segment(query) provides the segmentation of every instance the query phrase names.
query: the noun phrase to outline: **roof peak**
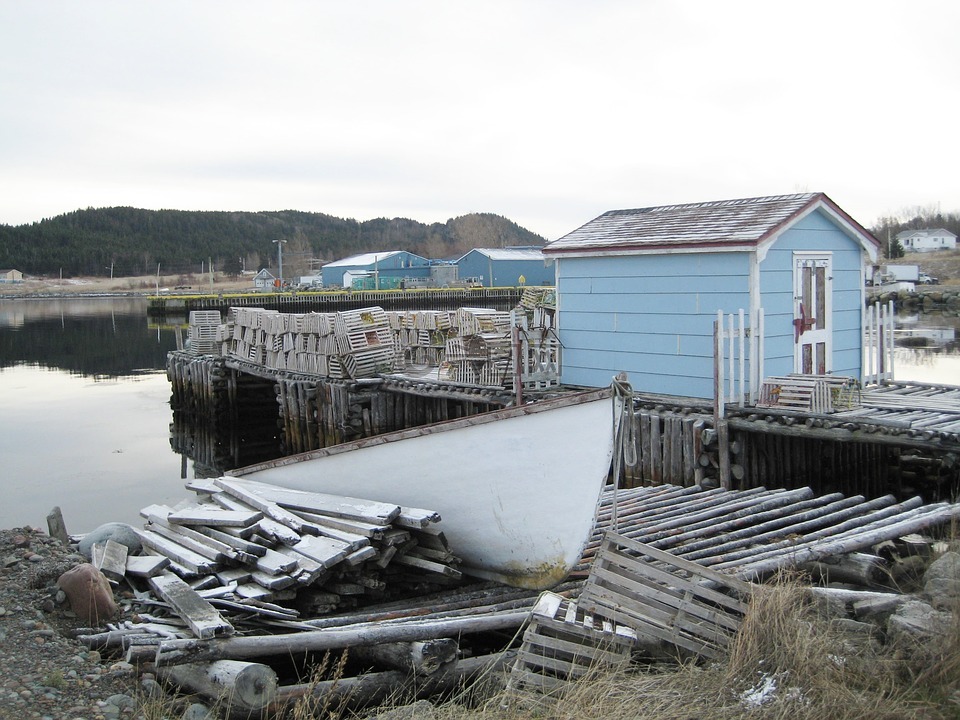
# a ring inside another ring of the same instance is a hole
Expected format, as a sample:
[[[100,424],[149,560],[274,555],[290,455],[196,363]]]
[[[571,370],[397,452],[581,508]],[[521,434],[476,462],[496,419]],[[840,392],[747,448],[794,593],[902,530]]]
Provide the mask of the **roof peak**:
[[[627,214],[689,210],[699,208],[716,208],[742,206],[756,204],[778,203],[788,201],[809,200],[824,194],[819,192],[800,193],[754,197],[712,201],[665,205],[631,209],[624,209],[607,211],[604,215]]]

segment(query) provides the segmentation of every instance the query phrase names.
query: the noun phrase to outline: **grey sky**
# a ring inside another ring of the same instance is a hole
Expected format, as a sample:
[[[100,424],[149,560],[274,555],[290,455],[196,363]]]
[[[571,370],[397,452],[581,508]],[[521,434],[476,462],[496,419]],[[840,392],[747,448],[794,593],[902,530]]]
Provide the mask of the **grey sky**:
[[[864,225],[916,205],[960,212],[958,118],[960,114],[960,4],[953,0],[790,2],[600,0],[593,2],[455,1],[257,2],[234,0],[102,1],[0,0],[0,223],[23,224],[85,207],[116,206],[216,210],[303,210],[359,219],[401,216],[432,223],[471,212],[497,212],[552,240],[610,209],[822,190]]]

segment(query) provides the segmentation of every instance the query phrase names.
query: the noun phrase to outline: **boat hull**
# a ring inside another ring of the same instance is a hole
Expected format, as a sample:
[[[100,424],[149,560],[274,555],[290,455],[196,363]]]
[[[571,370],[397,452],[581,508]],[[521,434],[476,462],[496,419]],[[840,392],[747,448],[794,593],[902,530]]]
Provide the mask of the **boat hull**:
[[[330,493],[438,511],[452,551],[464,561],[460,569],[469,574],[525,588],[542,589],[558,584],[578,561],[592,529],[599,496],[608,477],[613,456],[614,414],[610,390],[584,393],[389,434],[288,457],[232,471],[231,476],[305,491]]]

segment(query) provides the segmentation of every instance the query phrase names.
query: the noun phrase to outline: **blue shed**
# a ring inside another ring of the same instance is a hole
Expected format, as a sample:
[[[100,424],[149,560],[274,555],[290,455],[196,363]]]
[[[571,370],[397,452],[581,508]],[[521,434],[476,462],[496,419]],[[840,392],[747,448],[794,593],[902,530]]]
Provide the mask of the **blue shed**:
[[[747,319],[764,315],[762,359],[765,377],[798,372],[863,377],[864,266],[876,258],[879,241],[821,192],[606,212],[576,230],[546,245],[543,253],[556,261],[558,334],[563,348],[562,383],[585,386],[606,386],[619,371],[627,371],[634,388],[642,391],[705,398],[713,397],[714,322],[718,311],[732,314],[744,309]]]
[[[326,264],[321,268],[323,287],[345,287],[344,275],[358,276],[363,274],[372,275],[378,279],[384,279],[386,284],[395,287],[398,281],[408,278],[419,279],[430,277],[430,261],[420,256],[404,251],[386,251],[368,253],[352,256]]]
[[[459,279],[477,278],[484,287],[514,287],[522,284],[528,286],[553,285],[555,281],[553,264],[547,262],[540,247],[532,247],[484,248],[476,248],[463,255],[456,261]]]

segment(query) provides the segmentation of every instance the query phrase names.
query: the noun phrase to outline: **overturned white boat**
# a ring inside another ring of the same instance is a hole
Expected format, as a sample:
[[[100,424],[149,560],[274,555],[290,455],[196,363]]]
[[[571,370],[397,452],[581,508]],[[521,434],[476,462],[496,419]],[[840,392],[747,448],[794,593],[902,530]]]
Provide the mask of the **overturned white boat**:
[[[591,532],[599,496],[610,473],[619,403],[610,389],[592,391],[373,437],[233,470],[231,476],[303,491],[329,493],[434,510],[441,514],[441,526],[453,551],[462,559],[463,572],[521,587],[542,589],[560,582],[580,558]]]

